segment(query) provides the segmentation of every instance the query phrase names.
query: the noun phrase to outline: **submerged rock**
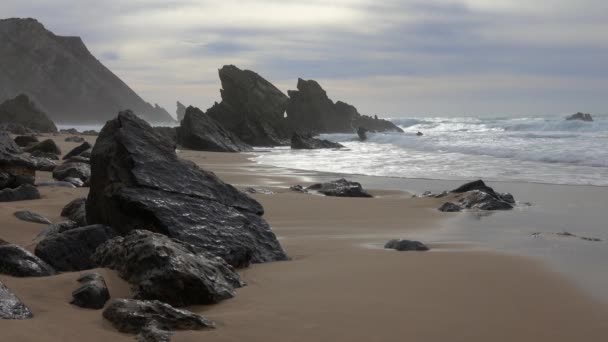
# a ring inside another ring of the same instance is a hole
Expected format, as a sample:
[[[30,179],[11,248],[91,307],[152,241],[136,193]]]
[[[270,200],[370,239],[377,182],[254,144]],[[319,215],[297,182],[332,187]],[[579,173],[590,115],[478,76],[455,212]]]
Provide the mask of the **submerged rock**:
[[[110,299],[110,295],[103,277],[97,273],[90,273],[80,277],[78,281],[82,285],[72,292],[73,300],[69,303],[80,307],[94,309],[99,309],[103,308],[106,302]]]
[[[25,210],[23,211],[18,211],[14,213],[14,216],[20,219],[21,220],[36,223],[47,224],[51,224],[52,222],[48,219],[39,214],[29,211]]]
[[[319,139],[313,138],[310,134],[306,135],[302,134],[294,133],[291,139],[291,149],[316,149],[339,148],[343,148],[344,146],[338,143],[335,143],[328,140]]]
[[[572,115],[566,118],[566,120],[570,121],[573,120],[577,120],[590,122],[594,121],[591,115],[592,114],[579,112],[577,113]]]
[[[186,111],[183,119],[177,133],[177,139],[180,145],[189,149],[201,151],[230,152],[250,151],[252,147],[242,141],[232,133],[227,130],[217,121],[197,108],[190,106]]]
[[[29,308],[13,293],[0,281],[0,319],[14,319],[19,320],[24,319],[28,319],[33,317],[33,315]]]
[[[36,187],[28,184],[24,184],[14,189],[9,188],[3,189],[5,190],[0,190],[0,202],[8,202],[29,200],[40,199],[40,194]]]
[[[42,277],[56,274],[52,267],[42,260],[23,248],[17,245],[0,242],[0,273],[16,277]]]
[[[118,235],[112,228],[101,225],[92,225],[69,230],[61,233],[50,235],[38,243],[35,249],[35,254],[59,271],[78,271],[91,269],[97,266],[92,260],[92,256],[98,247]]]
[[[223,259],[207,254],[202,250],[190,245],[177,241],[172,240],[166,236],[142,230],[136,230],[124,237],[118,237],[109,241],[100,247],[93,257],[97,265],[117,270],[120,276],[132,284],[136,299],[154,299],[163,301],[175,306],[183,306],[201,304],[213,304],[234,296],[234,288],[242,285],[238,274]]]
[[[365,197],[369,198],[374,197],[363,189],[360,183],[356,182],[347,181],[346,179],[340,179],[338,180],[324,183],[320,183],[314,184],[305,189],[309,191],[314,191],[318,192],[327,196],[344,197]]]
[[[493,211],[496,210],[508,210],[513,209],[515,201],[512,195],[507,193],[501,194],[494,191],[494,189],[488,186],[482,181],[482,180],[479,180],[462,185],[458,188],[451,191],[451,193],[457,194],[461,194],[459,201],[459,205],[464,209],[473,209]]]
[[[398,251],[427,251],[430,249],[425,245],[419,241],[405,240],[398,239],[394,239],[389,241],[385,244],[384,248],[389,249],[394,249]]]
[[[91,161],[92,172],[90,190],[86,205],[88,223],[100,223],[110,225],[123,234],[139,229],[154,231],[199,247],[224,259],[232,265],[238,267],[245,266],[252,262],[264,262],[287,259],[286,255],[266,221],[262,218],[263,208],[259,203],[234,187],[223,182],[212,173],[203,170],[191,162],[179,159],[168,140],[156,132],[144,121],[135,116],[131,111],[119,113],[117,118],[108,122],[101,132],[93,150]]]
[[[119,331],[125,333],[138,334],[152,324],[161,330],[199,330],[213,328],[215,327],[214,323],[204,317],[182,309],[177,309],[165,303],[158,301],[148,301],[124,299],[116,299],[109,304],[103,312],[103,317],[110,322]]]
[[[53,160],[46,158],[35,158],[34,156],[33,160],[35,161],[36,167],[35,167],[37,171],[39,171],[52,172],[57,166],[57,165]]]
[[[82,144],[76,147],[66,154],[63,158],[63,160],[66,160],[79,155],[83,152],[84,152],[88,150],[93,146],[91,144],[85,141]]]

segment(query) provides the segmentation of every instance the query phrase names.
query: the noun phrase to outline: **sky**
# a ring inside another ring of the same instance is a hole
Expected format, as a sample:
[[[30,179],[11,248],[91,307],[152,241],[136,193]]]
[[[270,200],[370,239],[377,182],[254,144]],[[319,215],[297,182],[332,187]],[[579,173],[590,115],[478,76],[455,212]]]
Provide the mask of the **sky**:
[[[1,0],[0,8],[3,17],[34,17],[57,35],[80,36],[93,54],[148,102],[158,103],[174,115],[176,100],[205,109],[220,100],[217,70],[227,63],[255,71],[285,92],[296,87],[298,77],[317,80],[334,101],[341,100],[355,105],[361,113],[386,117],[431,116],[497,116],[560,115],[577,112],[608,113],[608,0],[336,0],[332,1],[310,0],[225,0],[217,1],[195,0],[94,0]]]

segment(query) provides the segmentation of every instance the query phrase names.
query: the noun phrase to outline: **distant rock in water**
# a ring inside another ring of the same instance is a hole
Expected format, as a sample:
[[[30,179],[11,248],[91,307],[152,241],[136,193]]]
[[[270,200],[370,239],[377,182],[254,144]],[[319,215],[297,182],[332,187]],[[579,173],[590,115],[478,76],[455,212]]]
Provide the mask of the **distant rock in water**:
[[[338,143],[332,142],[328,140],[320,139],[313,138],[311,134],[303,134],[293,133],[291,140],[291,149],[322,149],[343,148],[344,146]]]
[[[367,136],[367,132],[369,132],[370,131],[363,127],[358,127],[357,131],[357,135],[358,135],[360,141],[366,141],[368,137]]]
[[[82,285],[72,292],[73,300],[69,303],[80,307],[92,309],[99,309],[103,308],[106,302],[110,299],[110,295],[103,277],[97,273],[89,273],[81,276],[77,281]]]
[[[37,164],[35,160],[23,152],[23,151],[13,140],[7,132],[0,131],[0,190],[7,188],[15,188],[26,184],[30,185],[34,184],[36,167],[37,169]]]
[[[253,71],[240,69],[233,65],[227,65],[218,70],[222,86],[221,94],[222,102],[208,109],[206,113],[247,144],[254,146],[273,146],[286,145],[290,136],[286,124],[284,117],[288,99],[286,95],[269,82]]]
[[[38,143],[27,148],[25,148],[25,151],[33,154],[37,152],[55,154],[55,155],[59,155],[62,153],[60,149],[57,145],[54,140],[50,139],[46,139]]]
[[[181,103],[182,102],[177,101],[176,103],[177,107],[176,112],[178,122],[179,121],[183,120],[184,117],[186,113],[186,106]]]
[[[217,121],[197,108],[191,106],[186,109],[185,115],[177,132],[177,139],[179,144],[184,147],[189,149],[201,151],[228,152],[250,151],[252,147],[242,141],[232,133],[227,130]]]
[[[326,92],[315,80],[308,80],[298,79],[297,90],[292,90],[288,91],[289,99],[286,112],[288,125],[291,130],[296,131],[306,131],[316,133],[351,133],[358,127],[365,127],[368,131],[380,132],[389,131],[402,132],[402,130],[391,122],[373,117],[361,115],[355,107],[344,102],[339,101],[335,103],[328,97]]]
[[[393,249],[399,251],[427,251],[430,249],[426,245],[418,241],[408,240],[395,239],[389,241],[385,244],[384,248],[389,249]]]
[[[44,133],[50,133],[57,132],[57,128],[53,122],[49,118],[46,113],[37,108],[33,101],[31,101],[27,95],[21,94],[0,104],[0,123],[7,123],[20,124],[30,129]],[[0,93],[2,88],[0,85]],[[0,101],[2,98],[0,95]]]
[[[488,186],[481,180],[471,182],[467,183],[447,193],[443,193],[439,195],[434,195],[429,193],[425,193],[425,197],[434,197],[438,198],[442,197],[451,196],[458,203],[450,202],[444,203],[438,210],[445,212],[457,212],[466,209],[474,209],[487,211],[504,210],[509,210],[513,209],[516,203],[513,195],[506,193],[498,193],[492,188]]]
[[[128,111],[119,113],[116,119],[109,121],[102,130],[92,151],[90,190],[86,204],[87,222],[108,224],[124,235],[136,229],[145,229],[163,234],[201,248],[224,259],[235,267],[247,266],[251,261],[256,263],[287,259],[286,255],[266,221],[262,218],[263,208],[259,203],[234,187],[223,182],[212,173],[202,170],[194,163],[178,158],[170,141],[154,131],[151,126]]]
[[[103,65],[92,55],[79,37],[64,37],[55,35],[34,19],[13,19],[0,20],[0,95],[0,102],[21,94],[27,94],[31,100],[55,122],[101,123],[107,121],[119,110],[132,109],[151,122],[171,122],[175,121],[162,107],[149,105],[121,80]]]
[[[572,115],[566,118],[566,120],[577,120],[590,122],[594,121],[591,115],[592,114],[579,112],[577,113]]]
[[[314,184],[306,188],[307,191],[315,191],[319,193],[323,194],[327,196],[342,197],[365,197],[369,198],[373,196],[363,189],[360,183],[356,182],[352,182],[345,179],[340,179],[338,180],[324,183],[320,183]]]
[[[54,270],[51,266],[22,247],[12,244],[5,243],[0,240],[0,273],[16,277],[44,277],[56,274]]]

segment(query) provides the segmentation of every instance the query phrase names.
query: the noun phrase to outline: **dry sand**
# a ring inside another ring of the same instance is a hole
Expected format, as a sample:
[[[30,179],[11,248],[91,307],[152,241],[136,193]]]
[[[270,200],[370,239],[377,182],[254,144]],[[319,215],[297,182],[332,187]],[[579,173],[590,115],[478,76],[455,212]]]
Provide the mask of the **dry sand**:
[[[454,251],[448,246],[433,246],[433,251],[424,253],[387,251],[379,247],[390,238],[406,238],[411,231],[437,228],[443,215],[433,209],[438,204],[432,199],[413,199],[407,194],[395,192],[374,192],[380,197],[372,199],[333,198],[289,192],[287,186],[312,180],[309,173],[297,173],[252,164],[244,154],[207,153],[184,151],[183,156],[216,173],[222,178],[241,187],[254,186],[276,191],[273,195],[253,194],[265,207],[267,218],[292,260],[253,266],[240,272],[248,286],[238,290],[237,296],[218,305],[189,308],[212,319],[218,324],[217,330],[175,333],[174,341],[493,341],[603,341],[608,332],[605,322],[608,310],[573,286],[571,282],[545,268],[532,259],[475,251]],[[22,279],[0,276],[1,280],[31,308],[35,315],[34,319],[21,321],[0,321],[0,341],[133,341],[135,336],[117,333],[101,316],[101,311],[80,309],[68,304],[79,273],[67,273],[55,277]],[[30,209],[58,222],[61,208],[73,198],[86,195],[86,189],[42,188],[43,200],[0,204],[0,238],[33,248],[32,240],[45,225],[17,221],[11,214],[18,209]],[[109,270],[102,270],[114,298],[129,296],[128,285]],[[40,179],[50,176],[40,173]]]

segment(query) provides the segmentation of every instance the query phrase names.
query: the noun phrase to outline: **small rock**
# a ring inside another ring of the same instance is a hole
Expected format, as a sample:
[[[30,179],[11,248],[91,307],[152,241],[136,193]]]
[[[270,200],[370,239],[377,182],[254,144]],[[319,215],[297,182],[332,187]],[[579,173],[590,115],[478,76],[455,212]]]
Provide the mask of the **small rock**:
[[[13,244],[0,244],[0,273],[16,277],[42,277],[56,274],[52,267],[42,260],[23,248]]]
[[[73,300],[69,303],[80,307],[94,309],[99,309],[103,308],[106,302],[110,299],[110,295],[103,277],[97,273],[90,273],[80,277],[78,280],[82,285],[74,291],[72,292]]]
[[[427,251],[430,249],[425,245],[419,241],[405,240],[398,239],[394,239],[389,241],[385,244],[384,248],[389,249],[394,249],[398,251]]]
[[[80,145],[76,147],[66,154],[63,158],[63,160],[66,160],[71,158],[72,157],[80,155],[83,152],[89,150],[92,146],[91,144],[83,140],[84,142]]]
[[[19,201],[40,199],[40,194],[36,187],[29,184],[24,184],[15,189],[5,188],[7,189],[0,190],[0,202],[8,202]]]
[[[446,212],[459,212],[463,209],[458,205],[450,202],[446,202],[439,208],[438,209],[439,211]]]
[[[85,139],[81,137],[77,136],[69,136],[71,137],[66,137],[65,140],[66,142],[70,142],[81,143],[85,141]]]
[[[313,184],[305,189],[309,191],[311,190],[316,191],[327,196],[344,197],[365,197],[369,198],[373,196],[366,192],[362,187],[360,183],[356,182],[347,181],[346,179],[339,179],[339,180],[323,183]]]
[[[25,306],[18,297],[14,294],[0,281],[0,319],[16,319],[14,320],[28,319],[33,317],[33,315],[29,308]]]
[[[52,224],[52,222],[48,219],[36,213],[30,211],[24,210],[26,211],[18,211],[14,213],[15,214],[13,215],[21,220],[29,222],[45,224]]]
[[[250,187],[250,188],[245,189],[245,192],[251,194],[258,194],[271,195],[275,193],[273,192],[265,189],[257,188]]]
[[[295,185],[290,187],[290,190],[298,192],[305,193],[307,192],[303,186],[301,185]]]

